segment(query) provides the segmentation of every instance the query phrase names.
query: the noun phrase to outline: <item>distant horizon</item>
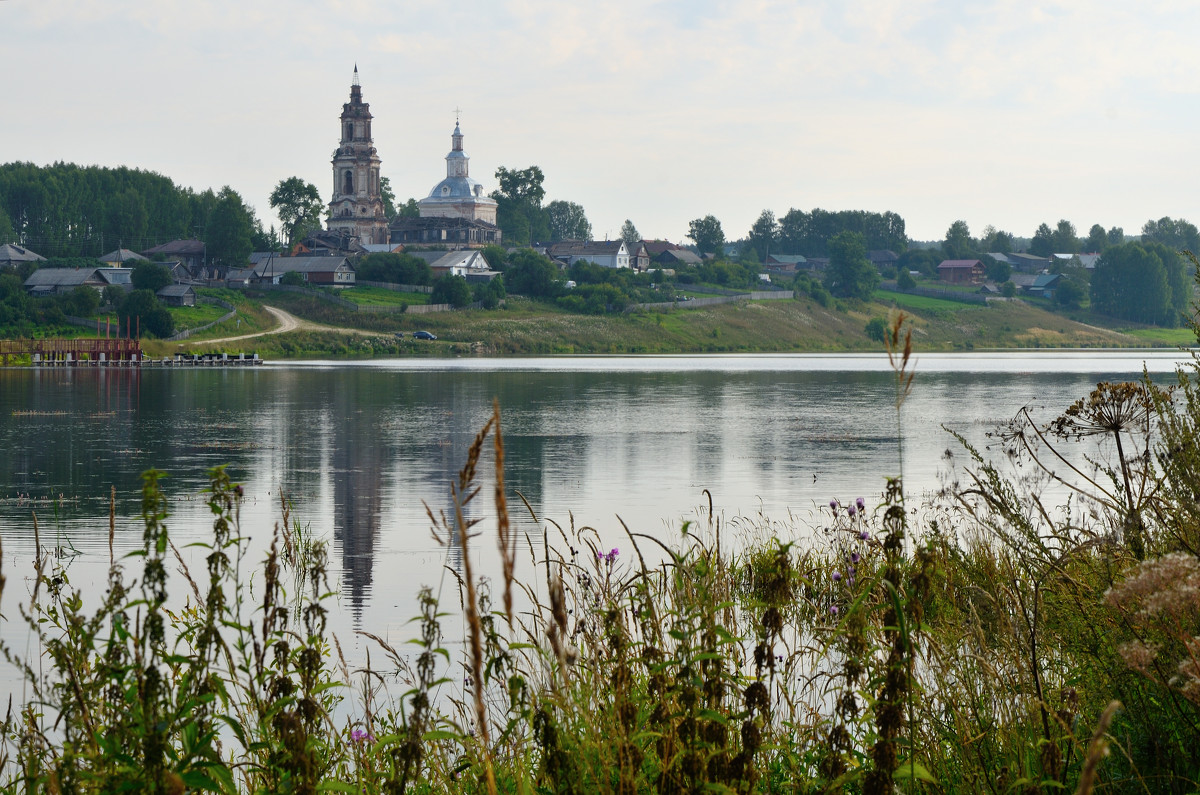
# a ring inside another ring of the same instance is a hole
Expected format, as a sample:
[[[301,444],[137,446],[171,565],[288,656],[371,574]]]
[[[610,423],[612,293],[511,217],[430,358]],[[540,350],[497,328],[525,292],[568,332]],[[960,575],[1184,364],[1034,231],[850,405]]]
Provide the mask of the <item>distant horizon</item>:
[[[686,242],[688,220],[714,214],[729,239],[742,239],[763,210],[862,210],[899,213],[912,240],[938,241],[955,220],[965,220],[976,238],[988,224],[1026,239],[1042,224],[1068,219],[1082,236],[1095,223],[1137,234],[1145,222],[1166,216],[1200,222],[1196,191],[1200,167],[1192,153],[1200,124],[1200,53],[1190,40],[1200,27],[1200,9],[1159,2],[1131,7],[1110,0],[1086,5],[1057,0],[1018,7],[996,0],[976,0],[957,5],[889,0],[730,3],[620,0],[592,9],[534,0],[400,8],[361,0],[312,0],[195,6],[55,0],[10,0],[0,5],[9,63],[34,65],[26,79],[9,81],[0,149],[7,161],[136,167],[160,173],[195,191],[233,186],[266,224],[277,223],[266,199],[278,181],[297,175],[331,198],[331,156],[355,64],[373,114],[375,144],[399,201],[424,197],[442,176],[458,107],[473,175],[491,193],[497,168],[542,167],[547,198],[582,204],[598,239],[615,238],[628,218],[644,237]]]

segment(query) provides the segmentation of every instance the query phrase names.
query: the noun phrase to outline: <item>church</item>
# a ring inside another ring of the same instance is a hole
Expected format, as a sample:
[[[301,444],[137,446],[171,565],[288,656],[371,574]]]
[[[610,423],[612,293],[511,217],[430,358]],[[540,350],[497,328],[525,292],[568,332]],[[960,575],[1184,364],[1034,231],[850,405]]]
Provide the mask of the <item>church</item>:
[[[357,66],[355,66],[349,103],[344,104],[340,120],[340,142],[333,155],[333,195],[329,205],[328,231],[346,242],[347,249],[355,242],[361,244],[401,244],[408,248],[434,248],[453,249],[476,248],[501,242],[501,232],[496,225],[497,202],[485,194],[483,186],[469,176],[469,158],[465,152],[459,118],[451,136],[451,150],[446,157],[446,175],[419,204],[419,218],[394,218],[390,226],[385,214],[380,182],[380,158],[373,144],[369,104],[363,101]]]

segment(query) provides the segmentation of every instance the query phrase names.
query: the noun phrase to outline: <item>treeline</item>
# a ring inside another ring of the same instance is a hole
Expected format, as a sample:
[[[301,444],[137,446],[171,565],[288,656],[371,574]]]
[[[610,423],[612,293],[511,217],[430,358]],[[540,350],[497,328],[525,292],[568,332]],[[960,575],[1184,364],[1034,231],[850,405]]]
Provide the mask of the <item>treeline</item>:
[[[156,173],[123,167],[115,168],[58,163],[45,167],[23,162],[0,164],[0,243],[17,242],[46,257],[98,257],[121,246],[138,252],[175,239],[200,239],[208,245],[210,260],[240,265],[251,251],[278,248],[274,227],[265,231],[253,211],[232,188],[198,191],[176,185],[170,178]]]

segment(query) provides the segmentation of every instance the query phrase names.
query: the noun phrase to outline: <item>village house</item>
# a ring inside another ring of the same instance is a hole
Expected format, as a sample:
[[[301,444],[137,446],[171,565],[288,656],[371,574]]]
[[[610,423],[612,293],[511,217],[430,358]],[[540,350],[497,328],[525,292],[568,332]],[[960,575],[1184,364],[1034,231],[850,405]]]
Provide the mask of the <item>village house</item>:
[[[0,267],[15,267],[30,262],[38,262],[45,261],[46,258],[33,252],[28,249],[16,244],[5,244],[0,246]]]
[[[1041,257],[1024,253],[1011,253],[1006,257],[1013,269],[1020,272],[1029,273],[1038,273],[1047,268],[1050,263],[1050,259],[1046,257]]]
[[[40,296],[66,294],[81,286],[91,287],[100,292],[111,283],[100,274],[101,268],[40,268],[32,273],[22,285],[31,295]]]
[[[982,262],[976,258],[972,260],[945,260],[938,265],[939,280],[951,284],[968,284],[975,285],[983,283],[986,277],[986,271]]]
[[[672,248],[663,251],[652,259],[657,264],[671,266],[687,265],[692,266],[702,264],[703,260],[694,252],[690,250],[682,248]]]
[[[196,292],[192,286],[184,284],[172,284],[158,290],[155,295],[164,305],[177,307],[196,306]]]
[[[769,254],[763,266],[763,272],[786,279],[793,278],[799,271],[808,269],[808,259],[800,255],[773,255]]]
[[[356,274],[346,257],[324,256],[278,257],[264,259],[252,269],[253,276],[249,276],[241,269],[229,272],[233,280],[227,279],[231,286],[241,286],[248,282],[271,284],[279,284],[285,274],[293,272],[300,274],[305,282],[319,286],[330,286],[339,288],[354,287]]]
[[[447,275],[462,276],[469,282],[489,281],[500,273],[493,271],[481,252],[476,250],[460,250],[447,252],[437,251],[416,251],[409,254],[427,262],[435,279]]]
[[[206,248],[205,243],[199,240],[175,240],[140,252],[144,257],[152,259],[159,258],[177,260],[183,263],[193,275],[202,278],[201,274],[205,269]]]
[[[587,261],[603,267],[612,268],[630,268],[630,260],[627,246],[623,240],[609,241],[578,241],[568,240],[549,244],[543,247],[546,255],[568,266],[580,261]]]
[[[649,269],[651,260],[647,249],[643,241],[636,241],[631,243],[627,243],[630,267],[640,272],[644,272]]]

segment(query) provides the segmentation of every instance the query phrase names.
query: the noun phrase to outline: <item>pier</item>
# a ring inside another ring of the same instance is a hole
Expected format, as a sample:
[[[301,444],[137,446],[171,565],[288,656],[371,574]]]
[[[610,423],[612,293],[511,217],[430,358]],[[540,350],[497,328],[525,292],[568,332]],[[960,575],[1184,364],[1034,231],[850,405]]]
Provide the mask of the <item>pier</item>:
[[[0,340],[0,365],[9,366],[15,358],[29,357],[31,365],[35,367],[196,367],[255,366],[264,363],[256,353],[203,353],[199,354],[179,353],[160,359],[144,356],[138,339],[118,338],[83,338],[79,339],[34,339]]]

